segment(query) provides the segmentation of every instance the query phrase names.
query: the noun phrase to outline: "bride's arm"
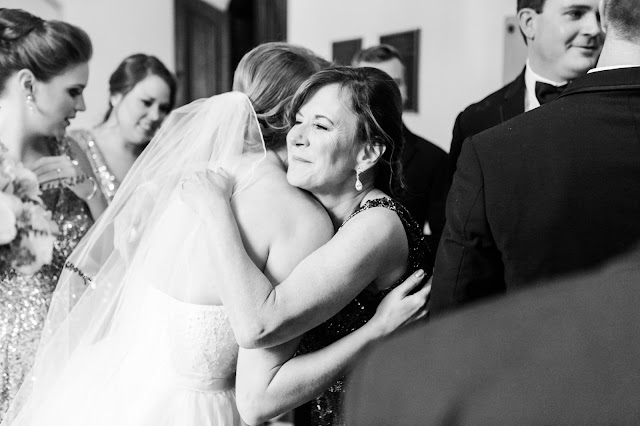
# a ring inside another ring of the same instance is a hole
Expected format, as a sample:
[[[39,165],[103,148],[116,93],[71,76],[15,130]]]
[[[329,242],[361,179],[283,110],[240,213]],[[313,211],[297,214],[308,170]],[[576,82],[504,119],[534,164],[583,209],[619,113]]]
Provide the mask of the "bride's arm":
[[[334,383],[348,371],[363,351],[376,341],[387,336],[398,328],[425,315],[424,305],[431,286],[427,286],[412,295],[407,294],[421,282],[422,274],[415,274],[387,295],[378,308],[376,315],[365,325],[329,346],[318,351],[291,358],[295,351],[300,338],[276,347],[260,349],[240,349],[236,381],[236,391],[238,408],[243,420],[249,424],[259,424],[282,413],[286,412],[314,398]]]
[[[212,196],[210,208],[217,218],[210,233],[219,241],[210,255],[219,274],[217,282],[222,301],[228,309],[232,326],[240,346],[247,348],[266,347],[281,344],[301,335],[334,315],[377,278],[394,270],[404,270],[408,253],[407,240],[401,221],[395,213],[387,209],[370,209],[359,214],[347,223],[330,241],[308,256],[283,280],[276,286],[255,266],[246,252],[228,199],[220,194]],[[271,246],[266,270],[278,268],[274,265],[287,259],[295,248],[295,240],[275,241]],[[298,238],[304,238],[304,232],[300,232]]]

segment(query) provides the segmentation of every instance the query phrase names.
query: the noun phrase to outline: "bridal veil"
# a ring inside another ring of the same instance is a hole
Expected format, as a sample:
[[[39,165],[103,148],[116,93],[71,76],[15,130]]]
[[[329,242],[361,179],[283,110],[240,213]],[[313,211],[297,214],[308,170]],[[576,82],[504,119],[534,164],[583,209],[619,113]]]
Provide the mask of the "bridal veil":
[[[156,374],[169,359],[166,349],[174,343],[168,330],[172,322],[166,300],[196,301],[216,277],[207,259],[208,245],[216,243],[215,238],[204,233],[210,210],[181,201],[181,184],[192,172],[223,167],[234,178],[234,194],[253,182],[252,168],[239,168],[242,157],[253,156],[256,164],[267,154],[256,115],[247,96],[238,92],[230,92],[207,99],[195,101],[173,112],[129,172],[111,204],[69,258],[54,295],[34,365],[1,425],[13,425],[50,424],[53,415],[77,412],[79,416],[90,407],[96,417],[112,415],[108,411],[120,408],[101,405],[98,400],[147,394],[163,379]],[[126,368],[126,383],[118,379]],[[154,300],[157,293],[172,296]],[[203,190],[203,202],[207,195]]]

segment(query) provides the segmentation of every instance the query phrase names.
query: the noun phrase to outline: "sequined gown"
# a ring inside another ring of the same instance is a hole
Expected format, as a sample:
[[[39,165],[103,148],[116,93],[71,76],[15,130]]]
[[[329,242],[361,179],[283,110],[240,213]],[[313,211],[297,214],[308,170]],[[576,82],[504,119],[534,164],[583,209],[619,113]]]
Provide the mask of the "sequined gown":
[[[109,168],[102,152],[100,151],[93,135],[90,131],[83,129],[77,129],[69,132],[67,137],[73,140],[82,150],[85,154],[90,164],[100,192],[109,205],[114,197],[116,192],[120,185],[119,181]]]
[[[372,318],[378,305],[390,290],[404,281],[410,274],[419,269],[423,269],[428,273],[432,270],[433,262],[433,257],[426,244],[420,228],[403,206],[392,199],[380,198],[368,201],[351,215],[347,219],[342,225],[364,210],[376,207],[383,207],[392,210],[398,215],[402,222],[408,239],[409,253],[405,275],[393,286],[375,294],[365,290],[361,293],[350,303],[333,317],[305,334],[299,347],[298,354],[314,352],[327,346],[359,328]],[[345,425],[341,406],[345,392],[344,377],[315,399],[296,410],[296,424],[324,425]]]
[[[42,199],[59,228],[59,234],[54,244],[52,263],[43,267],[40,271],[30,277],[17,273],[6,264],[0,264],[0,419],[2,418],[32,365],[52,295],[66,259],[93,223],[88,206],[69,189],[57,186],[43,190]],[[68,147],[64,142],[52,142],[51,148],[54,155],[70,154]]]

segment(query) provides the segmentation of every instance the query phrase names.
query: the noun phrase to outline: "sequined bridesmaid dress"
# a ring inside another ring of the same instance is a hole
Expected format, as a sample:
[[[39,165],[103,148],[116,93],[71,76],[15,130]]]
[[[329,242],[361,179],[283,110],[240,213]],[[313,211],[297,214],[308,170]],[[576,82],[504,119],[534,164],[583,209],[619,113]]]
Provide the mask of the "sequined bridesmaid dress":
[[[0,262],[0,418],[1,420],[32,365],[53,292],[66,260],[81,239],[90,228],[93,222],[88,206],[70,190],[56,185],[55,187],[43,190],[42,198],[48,210],[52,212],[52,217],[59,227],[59,234],[54,244],[53,258],[51,263],[32,276],[28,276],[17,273],[8,265]],[[51,150],[56,155],[70,154],[65,142],[52,142]]]

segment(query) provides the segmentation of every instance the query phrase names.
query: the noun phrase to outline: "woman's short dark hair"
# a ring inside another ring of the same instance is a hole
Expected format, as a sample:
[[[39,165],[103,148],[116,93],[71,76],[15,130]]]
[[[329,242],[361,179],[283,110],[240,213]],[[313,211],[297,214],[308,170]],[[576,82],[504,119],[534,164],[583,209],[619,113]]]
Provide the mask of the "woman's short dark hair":
[[[124,96],[132,90],[139,82],[152,75],[158,76],[167,84],[170,90],[169,110],[174,108],[177,86],[176,80],[173,75],[157,57],[141,53],[137,53],[129,56],[122,61],[111,75],[109,81],[109,91],[111,96],[119,94]],[[113,109],[113,105],[110,104],[105,116],[104,120],[107,121]]]
[[[7,80],[14,74],[23,68],[31,71],[37,80],[46,82],[65,71],[68,67],[90,61],[93,52],[92,45],[89,37],[85,31],[75,26],[65,22],[53,20],[44,20],[21,9],[14,9],[0,8],[0,92],[4,90]]]
[[[320,72],[310,77],[297,91],[291,104],[288,116],[291,127],[295,121],[295,116],[304,103],[323,87],[336,84],[348,95],[351,105],[348,105],[357,117],[356,143],[369,143],[385,145],[386,149],[381,159],[376,166],[374,183],[377,188],[394,196],[400,195],[404,187],[400,157],[404,143],[402,117],[402,104],[401,97],[397,84],[388,74],[375,68],[367,67],[356,68],[346,67],[335,67]]]
[[[245,93],[251,100],[261,125],[266,147],[272,149],[278,149],[286,144],[286,135],[289,129],[286,113],[288,105],[299,86],[311,75],[329,66],[329,62],[321,58],[310,50],[302,47],[281,42],[267,42],[256,47],[243,56],[234,73],[233,90]]]

